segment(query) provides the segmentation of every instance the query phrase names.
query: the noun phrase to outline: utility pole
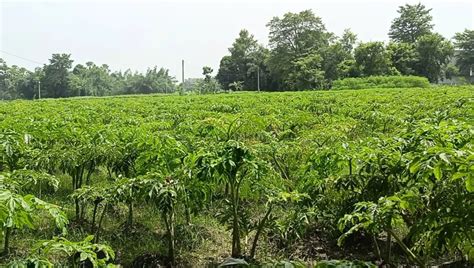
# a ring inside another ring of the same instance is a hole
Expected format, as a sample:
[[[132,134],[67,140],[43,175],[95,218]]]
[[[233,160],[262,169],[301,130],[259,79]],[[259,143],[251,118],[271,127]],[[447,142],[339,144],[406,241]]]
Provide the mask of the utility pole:
[[[260,79],[259,70],[259,66],[257,66],[257,84],[258,92],[260,92]]]
[[[38,84],[38,99],[41,99],[41,82],[39,79]]]
[[[182,84],[184,88],[184,60],[182,60]]]

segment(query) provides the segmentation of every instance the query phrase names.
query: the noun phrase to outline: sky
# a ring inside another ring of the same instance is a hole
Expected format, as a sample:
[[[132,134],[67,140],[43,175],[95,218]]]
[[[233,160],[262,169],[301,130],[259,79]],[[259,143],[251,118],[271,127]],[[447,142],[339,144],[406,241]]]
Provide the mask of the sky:
[[[397,15],[398,6],[408,3],[417,3],[421,1],[402,0],[365,0],[361,1],[325,0],[300,1],[296,0],[213,0],[121,1],[64,0],[60,1],[8,1],[0,0],[0,56],[10,65],[19,65],[31,70],[46,63],[53,53],[69,53],[76,64],[91,61],[97,64],[106,64],[114,71],[130,69],[138,72],[154,66],[167,68],[174,77],[181,78],[181,60],[185,60],[185,77],[202,77],[202,66],[212,66],[216,75],[220,59],[225,55],[241,29],[247,29],[265,46],[268,41],[268,31],[266,24],[275,16],[281,16],[287,12],[298,12],[310,8],[317,16],[321,17],[328,31],[340,35],[347,27],[357,34],[360,41],[388,41],[387,35],[391,22]],[[465,29],[474,29],[474,0],[427,0],[420,2],[432,9],[434,30],[448,38]]]

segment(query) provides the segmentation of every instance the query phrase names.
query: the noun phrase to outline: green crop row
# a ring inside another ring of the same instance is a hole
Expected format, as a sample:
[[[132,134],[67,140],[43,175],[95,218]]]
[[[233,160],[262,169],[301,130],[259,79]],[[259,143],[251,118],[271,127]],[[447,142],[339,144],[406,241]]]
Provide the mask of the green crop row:
[[[132,96],[125,98],[88,98],[0,102],[0,223],[3,233],[4,256],[0,260],[0,265],[87,266],[105,267],[114,264],[136,267],[163,265],[189,266],[226,265],[295,265],[310,263],[331,267],[354,265],[373,267],[373,263],[426,266],[448,261],[469,263],[473,261],[474,219],[474,87],[434,87],[421,90],[416,88],[229,94],[186,96]],[[353,261],[319,261],[326,258]]]
[[[352,78],[347,78],[334,81],[332,89],[354,89],[377,88],[426,88],[430,86],[428,79],[424,77],[412,76],[368,76],[370,77]]]

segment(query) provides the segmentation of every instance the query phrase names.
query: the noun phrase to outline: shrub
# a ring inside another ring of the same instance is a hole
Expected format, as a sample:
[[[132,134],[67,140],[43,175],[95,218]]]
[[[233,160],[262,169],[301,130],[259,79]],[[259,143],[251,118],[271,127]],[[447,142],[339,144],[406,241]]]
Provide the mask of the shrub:
[[[423,88],[429,87],[429,83],[428,79],[424,77],[412,76],[369,76],[371,77],[352,78],[348,78],[334,81],[332,88],[335,89],[353,89],[376,88],[412,88],[416,87]]]

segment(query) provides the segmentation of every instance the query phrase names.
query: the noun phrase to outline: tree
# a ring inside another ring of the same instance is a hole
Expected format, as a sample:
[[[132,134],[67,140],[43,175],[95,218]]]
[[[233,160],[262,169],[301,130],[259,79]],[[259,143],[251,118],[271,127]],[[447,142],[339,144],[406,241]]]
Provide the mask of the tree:
[[[319,51],[328,46],[330,34],[326,30],[321,18],[316,16],[311,10],[306,10],[299,13],[288,13],[284,14],[283,18],[278,17],[274,17],[267,25],[270,31],[269,36],[269,45],[271,49],[270,56],[268,62],[270,71],[279,84],[280,89],[284,86],[288,86],[285,81],[289,81],[288,77],[298,59],[309,55]]]
[[[146,73],[142,74],[137,72],[133,73],[128,69],[124,74],[116,74],[119,80],[123,80],[123,88],[119,92],[119,94],[140,94],[163,93],[171,93],[176,90],[175,79],[169,75],[169,70],[162,68],[159,69],[155,66],[156,67],[147,69]]]
[[[269,51],[257,42],[257,40],[246,29],[240,30],[239,36],[229,49],[230,55],[224,56],[221,60],[220,65],[216,79],[221,83],[225,90],[229,89],[229,85],[238,81],[242,81],[243,90],[255,90],[257,87],[257,71],[260,72],[261,87],[268,88],[268,80],[269,76],[265,62],[268,56]]]
[[[329,84],[334,80],[348,76],[350,68],[346,68],[346,63],[353,60],[353,47],[358,37],[348,29],[346,29],[341,37],[337,39],[325,49],[322,51],[322,55],[323,59],[322,67],[324,71],[324,76]]]
[[[389,32],[389,36],[392,41],[400,42],[413,43],[417,41],[419,37],[430,33],[433,27],[432,20],[432,16],[428,13],[430,13],[431,9],[427,9],[425,6],[420,3],[414,5],[407,4],[404,6],[400,6],[398,10],[399,16],[393,20]]]
[[[31,77],[32,73],[24,68],[14,65],[9,67],[4,60],[0,58],[0,99],[14,99],[23,97],[24,89],[28,82],[28,79]]]
[[[49,64],[43,67],[44,71],[44,75],[41,80],[41,83],[43,88],[42,92],[45,92],[44,96],[47,97],[54,98],[67,97],[72,96],[69,83],[70,75],[69,71],[72,66],[73,60],[70,59],[71,54],[53,54]]]
[[[112,90],[115,85],[114,80],[110,75],[110,71],[107,65],[98,66],[92,62],[87,62],[85,66],[79,64],[75,66],[72,72],[70,79],[70,83],[71,91],[74,96],[101,96],[110,95]]]
[[[474,30],[467,29],[463,32],[457,33],[454,38],[455,42],[454,44],[458,51],[456,51],[456,64],[459,68],[461,74],[466,77],[471,76],[474,69]]]
[[[416,66],[416,74],[427,77],[431,83],[436,83],[443,78],[443,70],[444,66],[448,64],[450,58],[453,54],[454,50],[453,46],[450,41],[447,40],[439,34],[430,34],[420,37],[416,43],[416,50],[418,58]]]
[[[392,74],[391,63],[389,54],[386,50],[383,42],[368,42],[366,43],[362,43],[355,49],[354,53],[356,64],[357,70],[361,76],[384,75]]]
[[[289,89],[295,90],[316,89],[320,89],[324,87],[324,71],[322,70],[322,66],[323,58],[318,54],[314,53],[307,56],[299,58],[292,64],[293,66],[292,70],[289,72],[285,82]]]
[[[205,66],[203,68],[203,72],[204,78],[203,82],[200,86],[200,90],[201,94],[206,93],[214,93],[218,91],[219,87],[218,82],[212,76],[213,69],[211,67]]]
[[[387,45],[387,50],[390,56],[391,61],[394,67],[403,75],[410,75],[414,74],[415,66],[417,62],[417,55],[414,44],[404,43],[390,42],[388,46]]]
[[[182,188],[178,181],[169,176],[164,180],[157,174],[155,175],[148,175],[155,178],[147,179],[148,198],[154,203],[156,207],[161,213],[162,218],[165,223],[168,242],[168,257],[171,266],[175,266],[176,262],[175,253],[175,213],[178,199],[182,192]]]
[[[216,180],[218,184],[225,186],[225,194],[229,199],[229,206],[230,220],[232,232],[232,257],[241,257],[241,242],[240,240],[242,228],[241,223],[241,207],[242,189],[248,181],[258,179],[258,164],[252,151],[243,144],[234,140],[229,140],[219,144],[215,153],[204,154],[198,162],[201,169],[200,174],[204,174]]]
[[[56,226],[65,232],[65,227],[68,222],[68,220],[65,214],[60,207],[43,201],[31,195],[23,196],[7,189],[0,189],[0,223],[3,233],[4,244],[3,255],[8,255],[10,252],[10,246],[11,232],[13,229],[34,228],[35,218],[38,217],[38,211],[42,210],[48,213],[56,222]]]

